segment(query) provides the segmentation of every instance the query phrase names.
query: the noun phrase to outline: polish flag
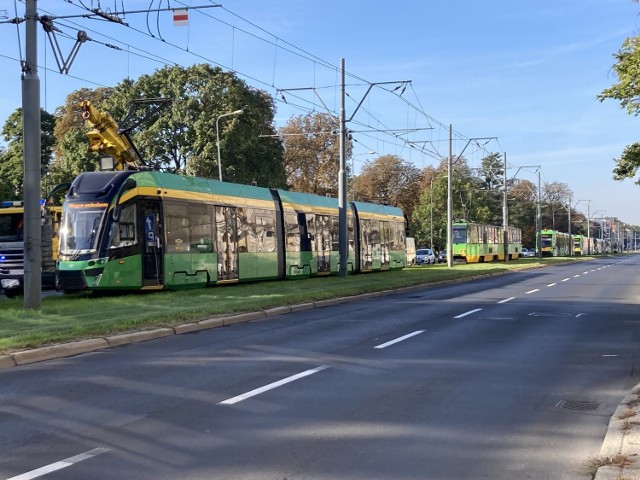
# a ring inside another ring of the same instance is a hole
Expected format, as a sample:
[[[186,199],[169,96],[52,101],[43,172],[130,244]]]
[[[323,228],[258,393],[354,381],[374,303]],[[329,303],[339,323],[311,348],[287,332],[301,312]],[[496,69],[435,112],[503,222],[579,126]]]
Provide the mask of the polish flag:
[[[188,14],[188,10],[186,9],[174,9],[173,12],[173,22],[174,26],[187,26],[189,23]]]

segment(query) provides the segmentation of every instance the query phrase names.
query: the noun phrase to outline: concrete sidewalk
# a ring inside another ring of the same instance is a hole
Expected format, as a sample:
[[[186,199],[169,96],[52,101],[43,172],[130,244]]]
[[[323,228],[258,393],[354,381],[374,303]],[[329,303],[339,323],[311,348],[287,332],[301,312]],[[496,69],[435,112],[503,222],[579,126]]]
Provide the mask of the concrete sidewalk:
[[[611,418],[605,438],[598,459],[594,459],[593,463],[601,465],[594,476],[594,480],[640,480],[640,383],[622,401]]]

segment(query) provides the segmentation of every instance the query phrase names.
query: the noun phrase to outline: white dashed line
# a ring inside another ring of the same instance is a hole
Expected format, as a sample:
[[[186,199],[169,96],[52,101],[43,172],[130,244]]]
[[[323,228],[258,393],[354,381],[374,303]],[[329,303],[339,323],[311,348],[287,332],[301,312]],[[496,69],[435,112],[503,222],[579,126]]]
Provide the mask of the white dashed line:
[[[534,293],[540,290],[538,289],[532,289],[534,290],[527,291],[526,294],[529,294]]]
[[[566,278],[562,280],[562,282],[566,282],[566,281],[570,280],[570,278]]]
[[[557,285],[557,283],[550,283],[552,284],[548,284],[547,287],[551,287]]]
[[[103,448],[97,448],[87,452],[62,460],[16,476],[12,477],[6,480],[29,480],[37,478],[62,469],[109,451],[111,449]]]
[[[220,402],[220,404],[227,405],[231,405],[268,391],[302,378],[306,377],[321,371],[330,367],[324,365],[319,367],[301,372],[301,373],[283,379],[264,386],[250,391],[244,394],[236,396]]]
[[[580,276],[579,274],[575,275],[572,277],[576,278]]]
[[[472,310],[469,311],[454,317],[453,318],[457,319],[462,318],[469,315],[477,312],[483,310],[480,308]]]
[[[378,349],[382,349],[387,347],[405,340],[412,337],[420,334],[424,332],[424,330],[419,330],[400,337],[374,347],[374,348]]]
[[[497,302],[499,304],[505,303],[510,301],[516,298],[517,297],[511,297],[507,298]]]

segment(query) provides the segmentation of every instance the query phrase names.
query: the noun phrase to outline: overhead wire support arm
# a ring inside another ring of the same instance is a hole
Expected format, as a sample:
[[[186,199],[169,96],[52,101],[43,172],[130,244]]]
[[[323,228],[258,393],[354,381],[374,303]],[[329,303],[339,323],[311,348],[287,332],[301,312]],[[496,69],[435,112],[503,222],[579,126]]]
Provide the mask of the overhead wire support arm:
[[[378,82],[370,83],[368,88],[349,119],[346,120],[346,122],[351,122],[362,105],[364,101],[374,86],[380,85],[393,84],[402,84],[399,87],[403,85],[410,84],[412,80],[401,80],[403,81],[398,81]]]
[[[57,41],[56,32],[61,32],[53,25],[53,18],[49,16],[42,16],[39,20],[48,36],[54,55],[56,62],[61,73],[68,74],[71,66],[76,57],[81,45],[90,39],[85,31],[82,30],[78,31],[76,41],[66,60],[65,60],[61,49]]]

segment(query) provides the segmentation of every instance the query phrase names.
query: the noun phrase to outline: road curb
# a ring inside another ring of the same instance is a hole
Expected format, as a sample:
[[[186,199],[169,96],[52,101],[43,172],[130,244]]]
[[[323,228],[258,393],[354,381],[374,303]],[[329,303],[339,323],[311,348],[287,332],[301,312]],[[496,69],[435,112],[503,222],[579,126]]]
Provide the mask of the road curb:
[[[97,350],[109,347],[107,340],[103,338],[98,338],[62,344],[34,349],[15,353],[11,355],[16,365],[24,365],[54,359],[72,356]]]
[[[137,343],[172,335],[176,334],[175,333],[173,328],[158,328],[158,329],[139,331],[106,337],[106,341],[108,342],[108,347],[114,347],[133,343]]]

